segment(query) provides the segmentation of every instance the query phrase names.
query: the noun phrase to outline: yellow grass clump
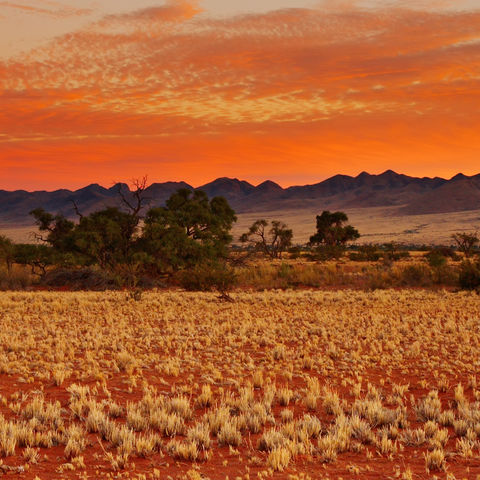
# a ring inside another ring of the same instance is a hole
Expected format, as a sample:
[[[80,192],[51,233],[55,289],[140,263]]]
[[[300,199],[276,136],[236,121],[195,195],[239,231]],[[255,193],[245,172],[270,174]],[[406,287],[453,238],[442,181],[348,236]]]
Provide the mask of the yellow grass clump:
[[[480,303],[475,293],[409,290],[355,291],[306,291],[232,292],[233,302],[221,302],[214,293],[145,292],[137,302],[129,301],[124,292],[84,293],[52,292],[0,293],[0,462],[0,470],[10,472],[28,471],[29,478],[41,477],[48,470],[64,478],[110,478],[121,475],[142,478],[186,478],[197,473],[215,480],[230,478],[306,478],[316,471],[326,478],[360,476],[365,472],[384,478],[420,478],[425,470],[467,478],[478,457],[480,432],[480,393],[477,380],[480,351]]]

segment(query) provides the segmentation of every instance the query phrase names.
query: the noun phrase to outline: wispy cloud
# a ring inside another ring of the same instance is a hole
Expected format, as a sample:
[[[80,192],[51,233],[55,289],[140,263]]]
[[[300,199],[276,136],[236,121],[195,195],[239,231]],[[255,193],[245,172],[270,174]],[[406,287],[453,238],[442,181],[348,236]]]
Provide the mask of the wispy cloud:
[[[197,158],[204,176],[239,158],[236,173],[245,176],[271,171],[270,155],[276,159],[283,178],[291,168],[302,168],[314,175],[327,174],[340,169],[338,163],[349,159],[350,169],[365,168],[362,162],[403,169],[418,166],[419,161],[444,171],[448,162],[460,155],[466,169],[472,168],[480,150],[478,135],[480,94],[480,11],[441,11],[400,8],[367,9],[348,5],[334,9],[290,9],[261,14],[218,19],[202,15],[198,3],[171,1],[167,5],[104,18],[84,29],[56,39],[47,46],[0,64],[0,152],[3,158],[52,158],[54,151],[69,151],[91,165],[81,152],[85,145],[98,151],[91,158],[122,162],[128,157],[157,171],[188,165]]]
[[[45,15],[57,18],[64,18],[72,16],[81,16],[91,14],[93,9],[77,8],[62,5],[61,3],[46,1],[40,1],[36,1],[26,2],[0,1],[0,9],[4,9],[6,10],[11,9],[21,11],[21,12],[36,15]]]

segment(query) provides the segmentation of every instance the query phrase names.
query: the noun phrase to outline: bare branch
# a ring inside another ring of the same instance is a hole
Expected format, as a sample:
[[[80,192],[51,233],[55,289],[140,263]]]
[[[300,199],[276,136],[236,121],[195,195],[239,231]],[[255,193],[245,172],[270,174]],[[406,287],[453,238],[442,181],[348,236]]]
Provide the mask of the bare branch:
[[[129,192],[132,197],[131,199],[122,191],[121,186],[118,190],[118,193],[122,202],[130,212],[131,216],[137,217],[141,211],[145,206],[149,204],[150,199],[144,196],[144,193],[147,187],[148,176],[146,175],[140,179],[133,179],[131,186],[133,190]]]
[[[70,199],[71,202],[73,206],[75,212],[77,216],[81,219],[83,218],[83,214],[80,211],[77,204],[76,203],[74,199]]]

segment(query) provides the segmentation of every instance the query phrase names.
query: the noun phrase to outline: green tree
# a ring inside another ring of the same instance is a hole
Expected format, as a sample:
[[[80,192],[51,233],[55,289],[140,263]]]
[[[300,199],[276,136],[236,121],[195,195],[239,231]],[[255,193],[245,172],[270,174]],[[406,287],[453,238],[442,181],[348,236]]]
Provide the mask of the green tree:
[[[357,229],[350,225],[344,225],[348,220],[347,216],[344,212],[338,211],[337,212],[323,211],[322,214],[316,217],[316,233],[310,237],[310,244],[315,245],[322,245],[332,247],[345,246],[347,242],[358,239],[360,235]]]
[[[75,223],[61,214],[53,215],[47,212],[42,208],[38,208],[31,211],[30,213],[34,218],[37,226],[40,232],[37,236],[37,239],[51,246],[60,252],[71,252],[74,248],[74,235]]]
[[[249,243],[254,246],[255,250],[261,252],[271,258],[281,258],[283,252],[287,250],[292,245],[293,231],[284,223],[274,219],[270,223],[270,229],[268,229],[269,225],[269,221],[261,219],[254,222],[247,232],[240,237],[241,243]]]
[[[132,263],[133,259],[138,223],[138,218],[130,213],[124,212],[115,207],[111,207],[92,213],[87,216],[82,216],[79,223],[74,230],[74,242],[76,250],[86,258],[88,264],[97,264],[104,269],[114,270],[119,265]]]
[[[80,219],[77,224],[61,214],[53,215],[40,208],[35,209],[31,213],[41,233],[36,237],[54,249],[56,262],[65,265],[89,265],[96,264],[104,269],[113,270],[130,275],[136,268],[136,253],[135,249],[138,238],[138,226],[141,220],[141,212],[144,208],[148,200],[145,196],[147,177],[133,181],[133,190],[123,191],[120,184],[117,192],[123,209],[111,207],[86,215],[81,213],[76,203],[72,200],[74,209]]]
[[[181,189],[167,200],[165,207],[150,208],[146,216],[140,245],[140,249],[147,254],[149,267],[158,273],[165,273],[191,267],[204,262],[225,259],[228,254],[227,246],[232,240],[230,233],[231,228],[236,219],[235,213],[223,197],[215,197],[210,200],[204,192]]]

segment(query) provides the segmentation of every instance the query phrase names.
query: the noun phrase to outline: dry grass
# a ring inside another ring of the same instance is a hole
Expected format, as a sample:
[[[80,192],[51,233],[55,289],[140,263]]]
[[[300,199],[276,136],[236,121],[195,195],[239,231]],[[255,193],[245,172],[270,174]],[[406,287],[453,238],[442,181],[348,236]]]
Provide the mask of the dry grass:
[[[26,466],[32,479],[46,471],[58,472],[58,478],[76,478],[84,470],[93,478],[108,477],[123,470],[147,478],[180,478],[199,469],[210,479],[263,476],[272,475],[305,479],[321,469],[332,478],[358,476],[370,469],[379,477],[403,478],[422,477],[427,469],[468,478],[468,468],[477,464],[480,430],[480,399],[476,376],[480,347],[480,302],[475,294],[403,290],[366,292],[347,290],[327,292],[291,292],[233,293],[234,303],[220,303],[215,295],[172,292],[147,292],[140,301],[130,302],[123,293],[1,293],[0,342],[0,456],[6,467]]]

